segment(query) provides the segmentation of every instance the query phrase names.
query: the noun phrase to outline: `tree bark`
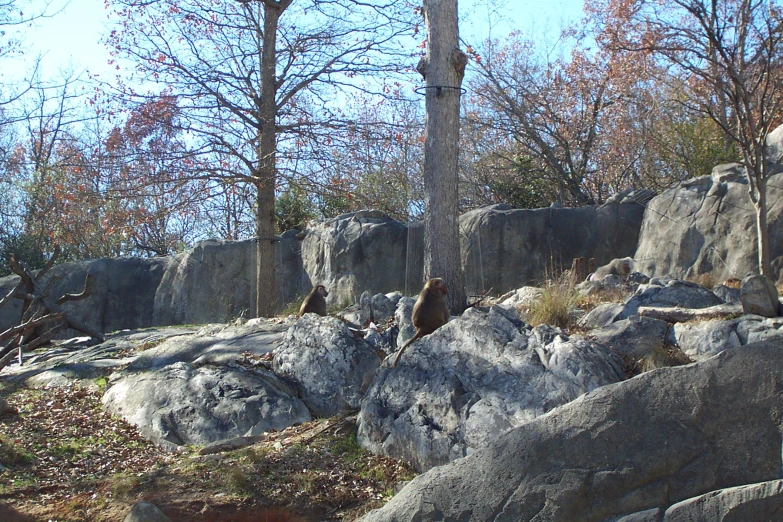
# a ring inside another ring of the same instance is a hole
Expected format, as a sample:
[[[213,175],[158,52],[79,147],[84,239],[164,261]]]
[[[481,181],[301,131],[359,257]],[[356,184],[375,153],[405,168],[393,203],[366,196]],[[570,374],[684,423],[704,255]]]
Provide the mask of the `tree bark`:
[[[770,250],[767,217],[767,190],[765,177],[759,176],[756,182],[756,187],[757,197],[754,202],[754,206],[756,211],[756,220],[758,251],[758,258],[760,274],[772,279]]]
[[[275,248],[275,226],[276,220],[274,211],[276,179],[276,121],[277,111],[276,96],[277,92],[276,77],[276,41],[279,18],[292,0],[264,0],[264,29],[261,60],[261,97],[259,111],[260,127],[258,131],[258,169],[256,174],[257,198],[257,207],[256,212],[257,260],[256,317],[272,317],[276,311]]]
[[[443,278],[449,290],[448,302],[451,313],[460,313],[467,307],[460,253],[458,210],[458,172],[459,118],[461,87],[467,56],[459,50],[457,0],[424,0],[423,11],[428,38],[427,55],[420,64],[419,70],[426,79],[426,139],[424,149],[425,225],[425,243],[424,266],[425,279],[436,277]]]

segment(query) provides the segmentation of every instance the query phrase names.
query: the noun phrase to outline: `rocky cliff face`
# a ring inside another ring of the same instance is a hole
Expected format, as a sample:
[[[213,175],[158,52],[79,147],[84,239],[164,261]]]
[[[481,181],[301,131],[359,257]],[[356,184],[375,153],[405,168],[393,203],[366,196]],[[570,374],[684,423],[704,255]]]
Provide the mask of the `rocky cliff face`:
[[[94,273],[93,295],[87,300],[66,304],[66,310],[103,331],[165,325],[231,321],[240,316],[252,316],[255,308],[255,242],[208,240],[183,253],[167,258],[139,259],[104,259],[61,264],[51,272],[64,276],[55,286],[55,293],[80,291],[87,271]],[[541,281],[547,269],[570,267],[573,257],[595,257],[599,263],[631,254],[637,241],[643,210],[642,205],[625,203],[572,209],[513,210],[499,205],[477,210],[461,216],[463,264],[469,291],[475,293],[492,288],[498,294],[532,281]],[[418,224],[402,224],[377,211],[360,211],[325,221],[309,230],[304,238],[293,230],[282,235],[275,244],[277,284],[276,299],[280,308],[322,283],[330,290],[329,304],[355,303],[366,290],[373,294],[401,291],[414,296],[423,285],[423,228]],[[18,303],[0,308],[0,328],[16,324],[21,312]],[[9,292],[19,280],[15,275],[0,279],[0,292]]]
[[[690,180],[668,190],[651,201],[646,211],[640,234],[638,247],[634,256],[637,270],[652,276],[665,275],[681,278],[692,278],[711,273],[716,282],[732,277],[742,278],[750,271],[758,272],[755,211],[748,195],[748,185],[744,170],[739,164],[725,164],[714,168],[712,175]],[[768,216],[770,243],[775,277],[779,277],[783,263],[783,173],[773,176],[768,183]]]
[[[632,256],[636,248],[645,207],[635,202],[576,208],[513,209],[505,205],[497,205],[474,210],[460,217],[462,236],[462,256],[468,294],[492,288],[501,293],[529,284],[540,283],[545,273],[559,272],[571,266],[573,259],[578,257],[595,258],[597,267],[616,258]]]
[[[689,180],[668,190],[651,201],[646,210],[635,256],[636,269],[650,276],[665,275],[680,278],[693,278],[710,273],[716,283],[731,277],[742,279],[749,272],[758,272],[758,249],[754,207],[748,196],[748,180],[741,164],[732,163],[716,166],[711,175]],[[783,166],[779,161],[783,147],[783,125],[768,135],[768,160],[779,171],[768,180],[767,215],[773,274],[776,279],[783,275]]]

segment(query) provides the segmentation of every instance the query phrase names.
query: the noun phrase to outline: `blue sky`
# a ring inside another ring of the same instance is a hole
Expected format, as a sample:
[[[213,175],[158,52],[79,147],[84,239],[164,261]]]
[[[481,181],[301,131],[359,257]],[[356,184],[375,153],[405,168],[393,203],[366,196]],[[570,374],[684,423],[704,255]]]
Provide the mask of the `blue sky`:
[[[25,58],[13,66],[6,65],[4,75],[18,73],[39,53],[43,56],[43,72],[46,77],[56,76],[60,69],[71,69],[78,71],[88,68],[92,73],[109,72],[107,50],[99,43],[102,34],[108,31],[109,22],[103,0],[70,0],[63,10],[51,18],[37,21],[34,27],[24,28],[24,38],[28,47]],[[581,14],[582,0],[551,0],[543,2],[539,0],[494,0],[494,9],[487,7],[487,2],[482,0],[460,0],[460,32],[462,37],[474,42],[488,35],[501,36],[514,29],[520,29],[538,35],[555,35],[561,23],[578,18]],[[62,5],[68,0],[54,0]],[[34,5],[41,0],[33,0]],[[494,20],[490,25],[488,19]]]

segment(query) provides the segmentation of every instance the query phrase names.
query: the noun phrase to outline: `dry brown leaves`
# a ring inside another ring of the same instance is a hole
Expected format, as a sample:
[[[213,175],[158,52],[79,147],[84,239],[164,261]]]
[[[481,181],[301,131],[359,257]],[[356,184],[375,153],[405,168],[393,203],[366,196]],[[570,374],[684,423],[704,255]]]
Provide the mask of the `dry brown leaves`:
[[[318,514],[318,520],[352,520],[385,502],[398,484],[414,476],[409,467],[395,460],[370,454],[358,447],[355,440],[355,417],[337,418],[310,422],[278,432],[268,433],[255,445],[223,454],[200,456],[189,453],[173,454],[163,451],[140,437],[136,428],[104,411],[101,406],[99,389],[71,388],[44,390],[20,390],[8,397],[9,404],[19,410],[19,414],[0,418],[0,462],[8,469],[0,470],[0,505],[5,503],[37,519],[100,521],[115,519],[134,501],[142,498],[155,502],[166,512],[167,508],[178,515],[174,520],[213,520],[217,509],[222,513],[268,506],[296,506]],[[9,450],[16,458],[8,459]]]

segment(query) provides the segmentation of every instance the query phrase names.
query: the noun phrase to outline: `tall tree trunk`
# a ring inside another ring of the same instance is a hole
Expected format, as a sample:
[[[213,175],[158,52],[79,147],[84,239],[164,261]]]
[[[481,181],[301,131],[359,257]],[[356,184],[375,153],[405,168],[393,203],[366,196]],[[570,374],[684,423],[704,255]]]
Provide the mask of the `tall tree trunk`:
[[[754,206],[756,211],[756,221],[758,249],[758,260],[760,273],[772,279],[770,251],[767,216],[767,192],[766,179],[762,177],[758,177],[756,183],[757,197],[754,202]]]
[[[428,37],[428,51],[417,69],[426,78],[426,139],[424,149],[425,237],[424,271],[425,279],[439,277],[444,279],[449,290],[448,299],[449,308],[454,314],[463,311],[467,307],[460,253],[458,210],[458,185],[459,119],[461,87],[467,56],[459,50],[457,0],[424,0],[423,9]]]
[[[260,122],[258,150],[256,229],[257,241],[257,263],[256,316],[261,317],[270,317],[275,314],[277,306],[275,272],[275,214],[274,210],[276,178],[276,81],[276,39],[279,19],[284,10],[289,6],[292,0],[264,0],[264,23],[263,46],[261,60],[261,100],[259,110]]]

